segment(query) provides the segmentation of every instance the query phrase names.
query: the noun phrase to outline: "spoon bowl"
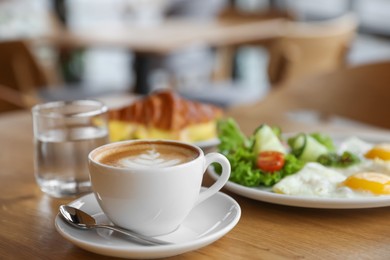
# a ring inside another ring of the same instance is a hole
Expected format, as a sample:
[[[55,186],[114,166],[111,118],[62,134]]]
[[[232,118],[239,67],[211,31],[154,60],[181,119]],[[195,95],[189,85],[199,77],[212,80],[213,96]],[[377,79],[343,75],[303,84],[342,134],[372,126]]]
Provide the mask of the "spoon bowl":
[[[85,212],[79,209],[69,206],[65,205],[61,205],[59,209],[60,214],[65,221],[75,227],[82,229],[86,229],[103,228],[112,230],[118,232],[127,236],[133,241],[145,245],[167,245],[171,244],[171,243],[150,237],[139,234],[132,231],[115,226],[111,225],[101,224],[97,224],[95,219],[91,216]]]

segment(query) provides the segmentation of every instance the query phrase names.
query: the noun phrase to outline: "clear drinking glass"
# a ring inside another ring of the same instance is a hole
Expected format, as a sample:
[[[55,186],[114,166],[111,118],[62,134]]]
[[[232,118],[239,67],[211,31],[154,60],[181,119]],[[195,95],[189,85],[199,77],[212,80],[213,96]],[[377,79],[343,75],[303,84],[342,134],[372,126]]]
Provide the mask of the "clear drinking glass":
[[[88,163],[88,155],[90,151],[99,146],[108,143],[108,119],[107,108],[103,103],[93,100],[79,100],[66,102],[64,101],[46,103],[37,105],[32,109],[33,119],[33,123],[35,155],[34,161],[35,175],[36,180],[42,191],[54,197],[63,197],[76,196],[83,193],[91,191],[91,186],[89,178]]]

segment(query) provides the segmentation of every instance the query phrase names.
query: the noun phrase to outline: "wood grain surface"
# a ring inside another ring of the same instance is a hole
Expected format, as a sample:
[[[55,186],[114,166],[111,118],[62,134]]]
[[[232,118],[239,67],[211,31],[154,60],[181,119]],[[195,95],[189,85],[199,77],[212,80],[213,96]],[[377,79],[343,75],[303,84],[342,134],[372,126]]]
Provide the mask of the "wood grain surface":
[[[390,207],[368,209],[338,210],[299,208],[271,204],[248,199],[225,191],[241,204],[242,216],[237,226],[221,239],[206,247],[174,257],[169,259],[390,259]],[[30,115],[26,111],[0,116],[0,255],[0,259],[110,259],[80,249],[66,240],[55,231],[54,220],[60,204],[67,203],[74,199],[57,199],[51,198],[40,191],[34,179],[33,162],[32,124]],[[243,123],[246,127],[250,128],[259,122]]]

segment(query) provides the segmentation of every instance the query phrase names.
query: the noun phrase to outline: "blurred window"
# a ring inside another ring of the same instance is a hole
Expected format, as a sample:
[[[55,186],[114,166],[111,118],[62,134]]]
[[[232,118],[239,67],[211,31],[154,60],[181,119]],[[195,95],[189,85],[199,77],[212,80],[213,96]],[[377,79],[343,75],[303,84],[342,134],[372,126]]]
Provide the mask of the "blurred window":
[[[380,34],[390,36],[390,0],[356,0],[354,3],[354,9],[357,13],[359,17],[362,30],[365,32]]]
[[[291,11],[296,15],[299,20],[317,20],[333,18],[339,16],[349,10],[350,4],[349,0],[294,0],[292,1],[288,0],[284,0],[283,3],[286,8]]]
[[[50,29],[50,24],[48,21],[48,11],[50,7],[48,0],[2,0],[0,3],[0,39],[10,39],[31,37],[35,37],[41,35]]]

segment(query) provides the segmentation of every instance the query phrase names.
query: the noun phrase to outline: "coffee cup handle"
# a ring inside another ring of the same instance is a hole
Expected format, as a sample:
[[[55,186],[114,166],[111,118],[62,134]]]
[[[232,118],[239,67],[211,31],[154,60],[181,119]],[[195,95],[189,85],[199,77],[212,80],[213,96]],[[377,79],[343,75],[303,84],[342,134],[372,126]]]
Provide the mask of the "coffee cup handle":
[[[198,199],[195,204],[196,205],[202,202],[210,197],[216,193],[225,185],[228,180],[230,176],[231,168],[230,163],[227,158],[223,155],[218,153],[210,153],[206,155],[205,156],[205,164],[204,173],[205,173],[209,165],[213,163],[217,163],[221,165],[222,167],[222,172],[220,176],[214,184],[205,190],[201,192]]]

